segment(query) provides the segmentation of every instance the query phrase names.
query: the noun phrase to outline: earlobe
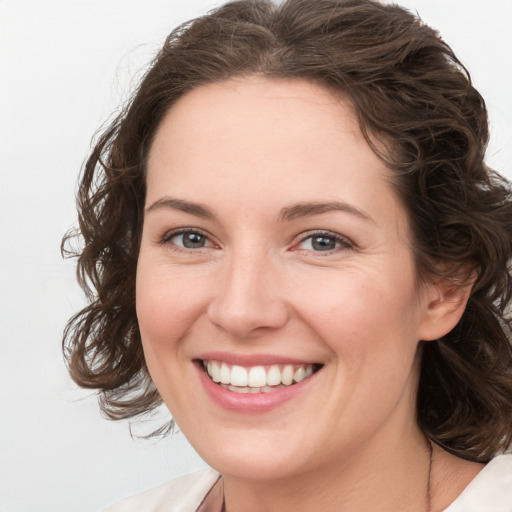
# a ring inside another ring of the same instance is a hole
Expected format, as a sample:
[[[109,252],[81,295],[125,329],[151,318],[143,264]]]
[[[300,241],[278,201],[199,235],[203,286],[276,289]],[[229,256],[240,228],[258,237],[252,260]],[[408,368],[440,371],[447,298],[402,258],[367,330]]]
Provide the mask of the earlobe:
[[[438,339],[450,332],[457,324],[461,318],[464,312],[472,290],[474,279],[471,279],[465,283],[454,283],[454,281],[444,277],[443,279],[427,285],[423,315],[423,320],[420,328],[419,339],[427,341]]]

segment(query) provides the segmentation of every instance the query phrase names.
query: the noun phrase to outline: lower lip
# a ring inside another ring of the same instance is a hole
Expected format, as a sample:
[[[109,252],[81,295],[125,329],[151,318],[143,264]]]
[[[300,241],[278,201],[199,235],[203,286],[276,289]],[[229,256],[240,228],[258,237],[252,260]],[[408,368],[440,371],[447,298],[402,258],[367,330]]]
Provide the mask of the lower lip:
[[[295,397],[307,388],[316,375],[316,373],[304,380],[296,384],[270,392],[264,393],[237,393],[224,388],[213,382],[206,372],[203,369],[202,364],[198,362],[196,365],[200,380],[206,391],[216,404],[229,411],[245,414],[256,414],[266,412],[276,408]]]

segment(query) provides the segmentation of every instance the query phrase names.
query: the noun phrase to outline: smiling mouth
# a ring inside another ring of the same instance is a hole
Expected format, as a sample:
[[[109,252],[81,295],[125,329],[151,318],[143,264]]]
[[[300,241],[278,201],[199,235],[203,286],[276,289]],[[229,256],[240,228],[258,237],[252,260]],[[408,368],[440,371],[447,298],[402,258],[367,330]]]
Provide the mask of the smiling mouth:
[[[202,367],[212,381],[225,389],[238,393],[267,393],[292,386],[307,379],[319,370],[324,365],[318,364],[278,364],[265,366],[261,365],[246,367],[213,360],[200,360]]]

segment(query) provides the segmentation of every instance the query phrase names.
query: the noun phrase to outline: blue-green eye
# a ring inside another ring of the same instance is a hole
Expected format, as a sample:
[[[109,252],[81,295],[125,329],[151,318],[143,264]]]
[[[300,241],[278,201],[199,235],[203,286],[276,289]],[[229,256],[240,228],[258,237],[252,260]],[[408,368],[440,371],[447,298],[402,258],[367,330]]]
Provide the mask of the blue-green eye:
[[[213,245],[210,241],[207,236],[199,232],[189,229],[177,231],[166,236],[164,242],[173,244],[175,246],[190,250],[199,249]]]
[[[297,249],[318,252],[328,252],[340,249],[353,247],[353,244],[343,237],[334,233],[328,232],[317,232],[303,238],[296,247]]]

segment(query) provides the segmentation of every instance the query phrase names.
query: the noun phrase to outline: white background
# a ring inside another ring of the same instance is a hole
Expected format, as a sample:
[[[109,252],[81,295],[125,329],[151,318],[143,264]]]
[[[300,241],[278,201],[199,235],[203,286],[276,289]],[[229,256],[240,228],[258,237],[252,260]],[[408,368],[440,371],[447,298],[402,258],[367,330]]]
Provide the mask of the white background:
[[[89,150],[91,137],[133,88],[135,78],[174,25],[213,8],[216,0],[81,0],[33,1],[0,0],[0,481],[0,512],[94,512],[107,504],[178,475],[205,466],[180,434],[157,444],[131,440],[126,422],[114,423],[101,419],[93,392],[79,391],[66,374],[60,350],[62,331],[68,317],[83,305],[81,293],[74,281],[74,263],[61,261],[59,247],[62,234],[75,223],[74,196],[78,171]],[[471,72],[476,85],[486,98],[491,117],[492,141],[487,155],[490,164],[512,179],[512,0],[402,0],[400,4],[417,10],[424,20],[439,29]]]

